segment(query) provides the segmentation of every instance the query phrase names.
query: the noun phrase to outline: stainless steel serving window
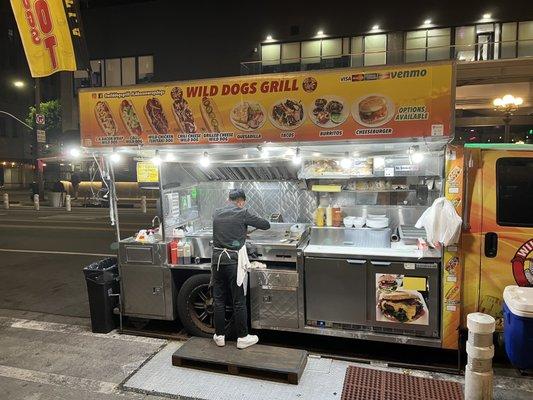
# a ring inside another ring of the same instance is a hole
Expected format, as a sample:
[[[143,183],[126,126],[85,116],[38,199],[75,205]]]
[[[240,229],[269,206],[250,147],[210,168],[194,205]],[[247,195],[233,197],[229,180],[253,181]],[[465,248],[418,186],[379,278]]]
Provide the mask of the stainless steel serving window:
[[[503,226],[514,226],[533,227],[533,158],[520,158],[501,158],[496,161],[497,211],[496,215],[498,225]]]

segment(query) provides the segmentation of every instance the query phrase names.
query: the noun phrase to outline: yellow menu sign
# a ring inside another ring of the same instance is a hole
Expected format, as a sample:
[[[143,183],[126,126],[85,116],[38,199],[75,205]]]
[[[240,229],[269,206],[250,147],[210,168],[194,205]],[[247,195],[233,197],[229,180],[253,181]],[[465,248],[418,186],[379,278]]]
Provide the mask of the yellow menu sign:
[[[137,182],[159,182],[159,174],[157,166],[150,162],[138,162],[136,167],[137,173]]]

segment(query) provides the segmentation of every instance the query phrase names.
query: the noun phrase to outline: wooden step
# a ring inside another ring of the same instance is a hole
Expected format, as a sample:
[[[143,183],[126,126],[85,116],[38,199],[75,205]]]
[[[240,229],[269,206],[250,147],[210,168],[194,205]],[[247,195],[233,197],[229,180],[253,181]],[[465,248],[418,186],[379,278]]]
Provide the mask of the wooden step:
[[[307,362],[308,353],[306,351],[258,344],[243,350],[236,349],[236,342],[226,342],[226,347],[218,347],[212,339],[192,337],[172,355],[172,365],[182,367],[200,369],[213,372],[217,372],[294,384],[298,384]]]

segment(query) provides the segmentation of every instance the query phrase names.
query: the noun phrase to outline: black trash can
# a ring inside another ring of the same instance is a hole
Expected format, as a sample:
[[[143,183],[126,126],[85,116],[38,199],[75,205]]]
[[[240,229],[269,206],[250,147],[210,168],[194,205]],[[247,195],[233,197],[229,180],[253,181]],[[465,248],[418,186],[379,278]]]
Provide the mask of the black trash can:
[[[114,256],[91,264],[83,269],[87,286],[90,311],[92,332],[97,333],[107,333],[114,329],[118,324],[118,316],[113,313],[113,309],[118,305],[118,297],[110,295],[119,293],[120,289],[119,285],[117,260]]]

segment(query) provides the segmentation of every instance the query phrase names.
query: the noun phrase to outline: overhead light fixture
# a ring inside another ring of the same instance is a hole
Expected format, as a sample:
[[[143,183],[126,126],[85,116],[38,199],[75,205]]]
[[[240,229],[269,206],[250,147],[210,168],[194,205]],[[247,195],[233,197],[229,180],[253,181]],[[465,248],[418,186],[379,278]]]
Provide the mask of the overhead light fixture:
[[[408,151],[410,160],[412,164],[413,163],[418,164],[422,162],[424,158],[424,154],[420,152],[419,146],[411,146]]]
[[[428,19],[424,20],[424,25],[431,25],[432,21],[431,19]]]
[[[43,163],[42,166],[45,167],[48,165],[45,163]]]
[[[374,157],[373,160],[373,165],[375,169],[383,169],[385,165],[385,158],[381,157]]]
[[[13,82],[13,85],[18,88],[21,88],[25,86],[25,83],[24,82],[20,80],[17,80]]]
[[[376,25],[373,25],[371,29],[372,31],[376,31],[380,29],[380,28],[378,24],[374,24]]]
[[[349,152],[346,152],[344,158],[341,159],[340,164],[341,168],[345,169],[346,170],[351,168],[353,164],[353,160],[350,157]]]
[[[155,166],[159,166],[161,164],[162,160],[160,156],[158,151],[156,150],[155,156],[151,159],[151,161]]]
[[[260,157],[264,159],[269,157],[269,151],[261,146],[262,145],[258,145],[257,148],[258,151],[260,155]]]
[[[110,160],[115,164],[120,162],[122,157],[121,156],[119,153],[115,152],[113,152],[110,156]]]
[[[325,37],[324,31],[322,30],[318,30],[316,36],[317,38],[321,38]]]
[[[293,164],[297,165],[301,164],[302,160],[300,149],[301,148],[296,148],[296,151],[294,155],[292,160]]]
[[[69,150],[69,155],[73,158],[79,158],[81,154],[80,148],[74,147]]]
[[[5,161],[3,162],[2,163],[3,166],[7,165],[7,162]]]
[[[209,154],[206,152],[205,151],[200,159],[200,166],[204,168],[206,168],[210,165],[210,161]]]
[[[174,154],[175,153],[166,153],[165,157],[165,161],[168,162],[172,162],[176,160],[176,158]]]
[[[14,163],[13,161],[11,164],[12,167],[16,165],[15,161]]]
[[[485,13],[482,15],[482,19],[487,20],[492,18],[492,17],[491,13]]]

